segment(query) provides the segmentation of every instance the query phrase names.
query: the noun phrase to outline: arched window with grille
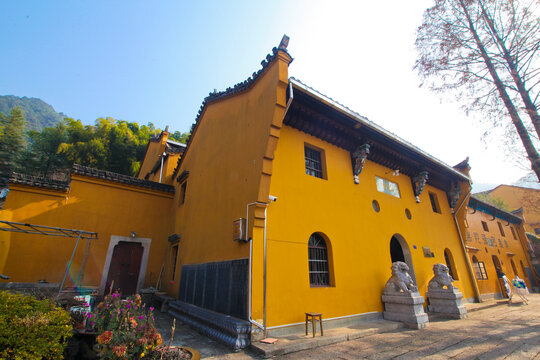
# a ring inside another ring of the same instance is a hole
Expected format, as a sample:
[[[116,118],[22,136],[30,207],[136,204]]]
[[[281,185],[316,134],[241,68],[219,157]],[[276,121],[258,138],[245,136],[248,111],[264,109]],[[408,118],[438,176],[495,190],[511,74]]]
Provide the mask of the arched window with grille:
[[[325,240],[319,233],[314,233],[309,237],[308,248],[309,272],[310,283],[311,287],[317,287],[330,286],[330,269],[327,244]]]

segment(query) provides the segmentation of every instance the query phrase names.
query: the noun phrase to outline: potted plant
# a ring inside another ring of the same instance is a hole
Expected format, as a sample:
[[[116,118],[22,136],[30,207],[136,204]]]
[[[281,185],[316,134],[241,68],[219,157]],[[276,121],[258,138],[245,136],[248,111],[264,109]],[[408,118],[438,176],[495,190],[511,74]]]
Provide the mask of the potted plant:
[[[161,345],[163,341],[154,324],[153,308],[146,309],[145,305],[141,301],[140,295],[136,295],[123,300],[118,292],[106,296],[103,302],[98,305],[94,313],[88,313],[87,324],[94,326],[97,336],[97,341],[96,350],[101,358],[110,359],[137,359],[147,357],[157,346]]]

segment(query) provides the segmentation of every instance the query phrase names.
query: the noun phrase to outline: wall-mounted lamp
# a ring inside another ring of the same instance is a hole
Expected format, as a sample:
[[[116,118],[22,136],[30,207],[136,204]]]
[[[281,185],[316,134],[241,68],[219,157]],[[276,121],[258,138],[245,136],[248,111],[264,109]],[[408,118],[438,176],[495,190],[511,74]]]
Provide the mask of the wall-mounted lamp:
[[[400,174],[400,170],[398,169],[394,169],[396,170],[392,170],[385,173],[386,174],[392,173],[392,176],[399,176]]]
[[[133,229],[130,234],[130,237],[133,238],[137,237],[137,234]]]

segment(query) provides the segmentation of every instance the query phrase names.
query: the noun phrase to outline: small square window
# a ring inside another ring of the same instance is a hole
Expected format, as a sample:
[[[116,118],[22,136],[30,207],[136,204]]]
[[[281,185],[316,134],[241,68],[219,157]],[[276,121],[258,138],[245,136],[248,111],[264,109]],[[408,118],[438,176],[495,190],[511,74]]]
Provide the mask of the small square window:
[[[438,213],[440,214],[441,212],[439,203],[437,195],[433,193],[429,192],[429,196],[433,212]]]
[[[516,234],[514,229],[512,226],[510,227],[512,235],[515,240],[517,240]]]
[[[326,179],[325,168],[324,150],[316,148],[312,146],[305,145],[305,170],[306,174],[322,179]]]
[[[395,197],[400,198],[400,194],[398,184],[382,178],[376,176],[376,181],[377,191],[385,193],[391,195]]]
[[[489,229],[487,223],[483,221],[481,221],[482,225],[484,231],[489,232]]]
[[[176,245],[172,247],[171,256],[171,270],[172,268],[171,280],[174,280],[175,278],[176,269],[178,254],[178,245]]]
[[[184,181],[181,185],[180,189],[179,200],[179,205],[181,205],[185,203],[186,192],[187,188],[187,181]]]
[[[499,222],[497,222],[500,232],[501,235],[504,236],[505,236],[504,230],[502,224]]]

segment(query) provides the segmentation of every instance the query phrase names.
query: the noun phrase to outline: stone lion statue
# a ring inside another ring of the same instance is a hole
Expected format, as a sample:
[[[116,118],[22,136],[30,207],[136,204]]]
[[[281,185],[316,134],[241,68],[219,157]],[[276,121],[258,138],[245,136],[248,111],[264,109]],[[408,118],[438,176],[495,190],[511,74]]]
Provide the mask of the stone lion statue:
[[[449,291],[454,289],[452,282],[454,281],[449,274],[449,270],[447,266],[441,263],[436,263],[433,267],[434,276],[428,284],[428,290],[440,290],[446,287]]]
[[[402,293],[409,294],[417,291],[417,288],[408,272],[409,268],[407,264],[403,262],[398,261],[393,263],[391,267],[392,275],[386,284],[384,289],[384,293]]]

